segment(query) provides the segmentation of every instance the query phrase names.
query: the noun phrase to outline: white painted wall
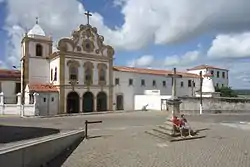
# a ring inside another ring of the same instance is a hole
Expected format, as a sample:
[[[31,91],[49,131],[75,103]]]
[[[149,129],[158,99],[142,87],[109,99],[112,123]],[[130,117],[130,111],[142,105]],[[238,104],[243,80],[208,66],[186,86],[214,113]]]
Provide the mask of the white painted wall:
[[[167,99],[171,98],[171,96],[161,95],[162,96],[154,95],[135,95],[135,99],[134,108],[136,110],[142,110],[143,107],[147,105],[148,105],[147,108],[149,110],[156,110],[160,111],[162,106],[164,108],[161,103],[161,99]]]
[[[60,58],[58,57],[53,59],[50,61],[50,67],[49,71],[50,77],[50,83],[53,83],[55,85],[59,85],[60,83]],[[55,69],[57,66],[57,80],[54,80],[55,78],[54,79],[55,75]],[[51,76],[51,68],[53,70],[52,79]]]
[[[49,60],[45,59],[49,54],[50,52],[50,47],[48,43],[40,43],[32,41],[30,41],[29,44],[29,50],[27,51],[29,55],[29,80],[30,84],[35,83],[49,83],[50,79],[50,75]],[[40,57],[36,56],[36,46],[37,44],[41,44],[43,47],[43,53],[42,57]]]
[[[144,91],[146,90],[150,90],[155,89],[160,90],[162,96],[163,95],[171,95],[172,93],[172,79],[169,77],[167,77],[155,75],[142,74],[125,72],[114,71],[113,79],[114,87],[114,101],[116,104],[116,95],[123,94],[124,96],[124,109],[127,110],[133,110],[134,108],[134,96],[137,95],[144,95]],[[193,91],[194,92],[199,89],[200,84],[199,83],[199,78],[178,78],[177,81],[177,96],[190,96],[192,95],[192,87],[188,87],[188,80],[194,80],[195,84],[195,88],[194,86]],[[129,87],[129,79],[133,79],[133,85]],[[145,86],[141,86],[141,79],[145,79]],[[119,78],[119,85],[115,85],[115,82],[116,78]],[[156,86],[154,87],[152,83],[153,81],[154,79],[156,82]],[[163,81],[166,81],[166,87],[163,86]],[[181,87],[181,82],[183,82],[183,87]],[[194,96],[196,94],[194,93],[193,93]]]
[[[2,92],[4,93],[4,99],[5,103],[12,104],[16,103],[16,95],[15,91],[16,89],[16,85],[17,81],[0,81],[1,83]]]
[[[39,115],[41,116],[52,115],[56,115],[58,112],[59,98],[58,93],[51,92],[45,93],[38,92],[39,95],[37,97],[37,107],[39,111]]]
[[[205,70],[207,69],[203,69],[199,70],[191,70],[187,72],[191,73],[200,75],[199,74],[201,70],[203,75],[207,73],[210,73],[210,75],[212,70],[214,73],[214,77],[212,77],[214,85],[215,87],[218,83],[219,88],[220,87],[223,85],[224,86],[228,86],[229,84],[229,79],[227,78],[228,76],[228,72],[227,70],[211,69]],[[224,72],[225,74],[225,78],[222,77],[222,73]],[[217,77],[217,72],[219,72],[219,77]]]
[[[50,79],[50,71],[49,64],[48,60],[39,58],[30,58],[29,63],[29,83],[32,84],[34,83],[45,84],[49,83]]]

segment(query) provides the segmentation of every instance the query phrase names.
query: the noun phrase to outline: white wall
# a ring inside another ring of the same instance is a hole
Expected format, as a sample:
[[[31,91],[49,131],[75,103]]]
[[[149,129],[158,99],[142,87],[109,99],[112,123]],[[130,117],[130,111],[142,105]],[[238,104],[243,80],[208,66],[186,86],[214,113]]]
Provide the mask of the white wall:
[[[51,115],[55,115],[59,112],[58,110],[59,102],[59,98],[58,93],[51,92],[45,93],[38,92],[39,96],[38,94],[37,100],[37,104],[39,112],[39,115],[42,116]]]
[[[4,93],[4,99],[5,103],[9,103],[13,104],[16,103],[16,91],[15,93],[16,87],[16,83],[21,83],[17,81],[0,81],[1,83],[2,92]]]
[[[50,83],[53,83],[55,85],[59,85],[60,83],[60,58],[58,57],[53,59],[50,61],[50,67],[49,71],[50,77]],[[55,69],[57,66],[57,80],[54,80],[55,74]],[[51,69],[53,69],[53,73],[52,80],[51,79]]]
[[[160,111],[162,106],[164,108],[161,103],[161,99],[168,99],[172,97],[170,96],[165,96],[149,95],[136,95],[135,98],[134,106],[134,110],[142,110],[143,107],[147,105],[148,105],[146,109],[151,110],[158,110]]]
[[[220,88],[223,84],[223,86],[228,86],[229,84],[229,79],[227,78],[228,74],[228,71],[227,70],[217,69],[211,69],[205,70],[207,69],[203,69],[199,70],[191,70],[187,72],[191,73],[198,74],[198,76],[201,70],[203,75],[207,73],[208,71],[211,75],[211,71],[214,71],[214,77],[212,77],[214,85],[215,87],[218,84]],[[225,72],[225,78],[222,78],[222,72]],[[217,77],[217,70],[219,73],[219,77]]]
[[[31,41],[29,43],[29,49],[28,54],[29,52],[29,57],[37,57],[36,54],[36,45],[38,44],[42,45],[43,49],[43,52],[41,53],[43,53],[42,57],[44,57],[44,58],[48,56],[50,52],[49,48],[50,50],[50,48],[48,43],[35,42]]]
[[[172,93],[172,79],[169,77],[154,75],[143,74],[126,72],[114,71],[113,79],[114,87],[114,101],[116,104],[116,95],[123,94],[124,102],[124,110],[133,110],[134,106],[134,96],[137,95],[143,95],[145,90],[149,90],[156,89],[161,91],[161,95],[171,95]],[[177,81],[177,96],[192,96],[192,91],[192,87],[188,87],[188,80],[194,80],[195,84],[195,88],[194,86],[193,91],[194,92],[199,89],[199,78],[178,78]],[[120,85],[115,85],[115,80],[117,78],[119,78]],[[133,79],[133,86],[129,86],[129,79]],[[141,79],[145,79],[145,86],[141,86]],[[156,86],[155,88],[152,84],[153,80],[157,81],[156,82]],[[166,81],[166,87],[163,87],[163,81]],[[183,82],[184,86],[182,88],[181,86],[181,82]],[[194,96],[196,94],[194,93],[193,93]]]
[[[49,83],[50,79],[50,75],[49,60],[46,59],[47,56],[51,53],[49,43],[40,43],[32,41],[30,41],[29,44],[29,50],[27,51],[29,56],[29,81],[31,84],[34,83]],[[40,57],[41,56],[36,56],[36,45],[38,44],[42,45],[43,49],[42,54],[44,54]]]
[[[49,63],[46,59],[36,58],[30,58],[29,63],[29,82],[30,84],[35,83],[44,84],[49,83],[50,79],[50,74]]]

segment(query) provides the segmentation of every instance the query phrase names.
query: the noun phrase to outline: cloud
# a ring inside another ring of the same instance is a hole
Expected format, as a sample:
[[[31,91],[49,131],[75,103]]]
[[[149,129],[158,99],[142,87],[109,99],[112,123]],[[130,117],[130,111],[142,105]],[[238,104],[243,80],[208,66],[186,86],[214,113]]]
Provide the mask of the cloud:
[[[243,58],[250,57],[250,32],[245,32],[247,33],[235,34],[219,35],[213,40],[211,48],[208,51],[208,56],[212,58]]]
[[[114,4],[120,8],[125,20],[123,25],[115,29],[111,29],[104,25],[104,18],[99,14],[94,12],[91,20],[91,24],[97,27],[100,33],[105,36],[106,43],[113,45],[116,49],[137,50],[151,43],[162,44],[178,42],[209,31],[228,32],[232,31],[236,32],[250,29],[250,17],[244,17],[250,15],[250,0],[231,0],[229,3],[228,0],[213,0],[209,1],[193,0],[174,1],[170,0],[115,0]],[[34,22],[34,17],[39,16],[41,25],[48,34],[52,34],[55,40],[63,36],[69,36],[70,32],[80,24],[87,22],[83,14],[85,10],[83,4],[76,0],[52,0],[48,1],[40,0],[24,0],[20,1],[12,0],[6,0],[8,11],[6,22],[6,29],[10,32],[14,31],[13,27],[17,26],[21,27],[20,31],[16,30],[16,37],[10,37],[9,46],[14,45],[14,50],[20,50],[14,40],[18,40],[22,32],[33,26]],[[11,55],[19,58],[20,54],[16,55]],[[28,11],[26,6],[29,6]]]
[[[250,0],[244,0],[212,0],[208,1],[202,0],[184,0],[180,1],[166,0],[115,0],[114,5],[120,8],[125,21],[122,26],[111,29],[104,24],[104,18],[98,13],[92,11],[93,15],[90,19],[92,25],[97,27],[100,34],[105,37],[105,42],[113,46],[118,50],[136,50],[151,44],[165,44],[181,42],[204,33],[210,32],[214,32],[228,35],[218,35],[212,43],[212,45],[208,52],[209,57],[225,57],[241,58],[249,57],[249,33],[239,34],[242,32],[246,32],[250,30],[250,17],[245,17],[250,15]],[[20,1],[14,0],[6,0],[7,8],[7,17],[5,21],[5,29],[8,34],[6,56],[6,61],[10,66],[19,64],[20,56],[20,43],[23,33],[32,27],[35,22],[35,17],[39,16],[40,24],[48,35],[52,35],[55,42],[62,37],[69,36],[74,29],[80,24],[86,23],[86,19],[84,15],[85,9],[83,5],[77,0],[51,0],[47,1],[41,0],[24,0]],[[193,64],[197,63],[216,64],[220,66],[230,66],[231,71],[239,71],[239,68],[247,69],[248,65],[242,62],[233,62],[224,63],[206,59],[206,55],[202,56],[199,51],[192,51],[179,55],[171,55],[165,59],[161,60],[157,60],[154,56],[147,55],[135,60],[130,61],[130,65],[151,66],[159,67],[160,63],[163,67],[180,66],[179,68],[189,67]],[[233,74],[235,78],[237,74]]]
[[[154,62],[154,57],[150,55],[144,55],[146,56],[142,56],[137,59],[134,59],[128,62],[127,65],[131,67],[147,67],[151,66]]]
[[[178,55],[168,56],[166,57],[164,62],[164,66],[178,66],[189,65],[195,63],[199,58],[201,53],[200,52],[195,50],[196,51],[189,51],[187,52],[183,55]]]

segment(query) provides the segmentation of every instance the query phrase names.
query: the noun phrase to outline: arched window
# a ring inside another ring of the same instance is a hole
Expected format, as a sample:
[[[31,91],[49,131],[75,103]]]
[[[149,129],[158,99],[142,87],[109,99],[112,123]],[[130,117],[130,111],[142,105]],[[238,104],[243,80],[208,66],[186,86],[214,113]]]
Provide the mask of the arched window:
[[[51,75],[50,73],[51,81],[53,81],[53,69],[51,69]]]
[[[99,81],[104,82],[102,81],[106,81],[106,70],[103,68],[101,68],[99,72]]]
[[[57,81],[57,67],[55,67],[54,80],[55,81]]]
[[[85,82],[90,83],[92,83],[92,73],[90,68],[86,68],[85,71]]]
[[[72,66],[69,67],[69,79],[72,80],[78,80],[78,68],[77,67],[72,65]]]
[[[36,47],[36,56],[40,56],[41,57],[43,53],[43,48],[41,44],[37,44]]]

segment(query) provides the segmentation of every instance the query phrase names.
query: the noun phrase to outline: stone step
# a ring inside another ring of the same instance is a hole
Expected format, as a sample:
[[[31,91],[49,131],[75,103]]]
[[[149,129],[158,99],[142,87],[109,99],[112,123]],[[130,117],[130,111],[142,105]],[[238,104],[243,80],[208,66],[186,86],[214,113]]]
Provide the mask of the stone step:
[[[173,135],[172,130],[161,129],[159,128],[156,128],[152,129],[152,130],[158,133],[164,134],[165,135],[172,136]]]
[[[173,127],[171,126],[161,125],[159,126],[158,127],[158,128],[164,130],[173,132],[171,131],[173,131]]]
[[[170,140],[171,137],[162,133],[159,133],[155,131],[151,130],[152,131],[146,131],[144,132],[155,137],[166,140]]]

